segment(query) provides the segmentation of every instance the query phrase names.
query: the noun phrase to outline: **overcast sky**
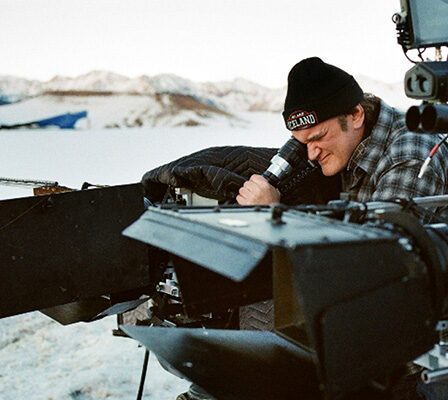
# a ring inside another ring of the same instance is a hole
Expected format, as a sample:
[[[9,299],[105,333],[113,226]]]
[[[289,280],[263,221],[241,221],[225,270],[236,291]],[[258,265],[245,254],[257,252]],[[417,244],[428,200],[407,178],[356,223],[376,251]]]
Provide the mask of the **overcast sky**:
[[[396,40],[395,28],[390,16],[401,8],[398,0],[203,0],[0,0],[0,75],[8,74],[45,80],[57,75],[75,76],[95,69],[108,70],[134,77],[143,74],[174,73],[183,77],[199,81],[229,80],[240,76],[270,87],[285,86],[287,74],[291,67],[302,58],[317,55],[326,61],[337,65],[356,75],[362,74],[388,82],[401,81],[406,70],[412,66],[405,58]]]

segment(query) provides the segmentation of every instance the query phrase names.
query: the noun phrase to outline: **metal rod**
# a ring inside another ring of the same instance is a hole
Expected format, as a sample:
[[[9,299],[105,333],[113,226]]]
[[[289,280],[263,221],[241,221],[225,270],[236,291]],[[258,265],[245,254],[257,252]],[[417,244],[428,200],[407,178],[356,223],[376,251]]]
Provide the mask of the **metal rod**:
[[[421,378],[424,383],[427,384],[435,382],[446,381],[448,378],[448,368],[441,368],[443,369],[433,370],[435,371],[424,370],[421,375]]]
[[[0,184],[5,185],[27,186],[35,187],[38,186],[58,186],[58,182],[54,181],[38,180],[18,179],[12,178],[0,177]]]
[[[427,207],[433,207],[448,206],[448,195],[441,195],[437,196],[416,197],[411,200],[417,205]],[[401,209],[402,205],[391,202],[384,202],[378,201],[376,202],[370,202],[366,203],[368,211],[380,209],[389,210]]]
[[[147,372],[148,363],[149,359],[149,350],[147,349],[145,349],[145,353],[143,366],[141,376],[139,388],[137,396],[137,400],[141,400],[142,398],[145,381],[146,376]]]

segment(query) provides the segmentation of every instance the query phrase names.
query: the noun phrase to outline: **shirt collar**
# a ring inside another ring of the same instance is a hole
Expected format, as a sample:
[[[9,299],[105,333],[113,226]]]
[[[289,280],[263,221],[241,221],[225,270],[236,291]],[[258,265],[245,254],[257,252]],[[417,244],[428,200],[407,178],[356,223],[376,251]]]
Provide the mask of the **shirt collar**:
[[[379,161],[392,139],[393,133],[391,129],[394,121],[394,118],[397,114],[397,110],[391,107],[381,100],[380,110],[377,121],[373,127],[371,134],[358,145],[352,155],[346,168],[347,171],[353,171],[360,167],[365,172],[371,174],[374,172]]]

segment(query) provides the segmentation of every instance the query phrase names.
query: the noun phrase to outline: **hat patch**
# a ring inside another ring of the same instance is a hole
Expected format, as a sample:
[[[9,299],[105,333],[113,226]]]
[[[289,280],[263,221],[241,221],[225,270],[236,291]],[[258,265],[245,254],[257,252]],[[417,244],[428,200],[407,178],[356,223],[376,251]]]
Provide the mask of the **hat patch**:
[[[306,129],[319,123],[315,111],[300,111],[295,111],[291,113],[286,122],[287,129],[291,130],[295,130]]]

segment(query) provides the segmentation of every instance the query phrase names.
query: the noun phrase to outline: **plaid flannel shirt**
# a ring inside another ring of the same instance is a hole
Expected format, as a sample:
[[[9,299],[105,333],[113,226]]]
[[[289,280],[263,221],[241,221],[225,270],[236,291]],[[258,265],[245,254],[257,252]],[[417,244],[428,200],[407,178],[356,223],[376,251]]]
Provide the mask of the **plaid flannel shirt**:
[[[447,164],[448,160],[448,149],[446,145],[441,147],[433,158],[423,177],[419,180],[418,175],[422,165],[432,149],[440,140],[440,135],[420,134],[407,131],[403,113],[381,101],[381,106],[378,119],[372,130],[371,134],[359,144],[352,155],[346,168],[342,173],[342,181],[343,191],[349,193],[352,200],[361,202],[398,199],[396,198],[409,199],[415,197],[444,194],[448,192]]]

